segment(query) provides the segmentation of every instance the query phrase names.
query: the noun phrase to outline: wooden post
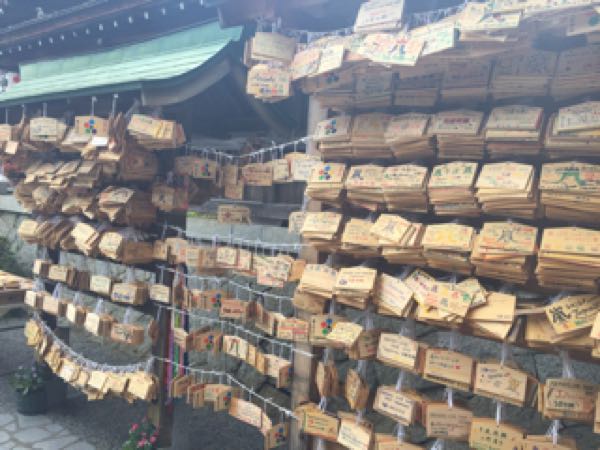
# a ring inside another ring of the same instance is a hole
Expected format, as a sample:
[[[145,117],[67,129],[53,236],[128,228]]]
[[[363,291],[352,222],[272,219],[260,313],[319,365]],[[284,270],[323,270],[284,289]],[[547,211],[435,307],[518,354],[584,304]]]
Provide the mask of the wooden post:
[[[174,408],[173,404],[168,404],[168,392],[165,385],[166,379],[165,364],[163,360],[155,360],[154,365],[154,372],[157,376],[158,380],[158,386],[157,399],[149,405],[148,412],[148,416],[150,420],[156,427],[159,433],[157,448],[170,448],[172,445],[172,433],[174,421]],[[171,328],[172,312],[163,308],[157,324],[159,335],[152,347],[152,355],[164,359],[169,359],[169,339]],[[164,220],[160,220],[156,223],[166,223],[177,226],[183,229],[186,229],[186,216],[179,214],[165,214]],[[175,276],[172,272],[165,271],[162,274],[162,284],[172,287]],[[157,268],[155,273],[158,282],[161,276],[161,270]],[[159,307],[155,305],[152,309],[155,318],[156,317]]]
[[[294,356],[294,374],[292,386],[292,394],[291,405],[293,410],[302,403],[316,398],[316,386],[313,382],[317,361],[314,357],[312,360],[301,354],[296,353]],[[309,101],[307,127],[308,135],[312,135],[319,121],[325,119],[327,115],[327,111],[323,109],[316,99],[311,97]],[[300,434],[300,425],[297,420],[293,420],[291,425],[290,444],[290,450],[309,450],[312,446],[312,439],[305,439]],[[303,248],[300,256],[309,263],[317,263],[319,255],[317,251],[311,248]],[[312,201],[307,204],[307,210],[312,211],[319,211],[321,208],[321,202]],[[297,343],[296,348],[303,351],[314,353],[314,348],[308,344]],[[317,150],[316,145],[310,140],[307,145],[307,154],[316,154]],[[303,311],[297,311],[297,317],[303,320],[310,320],[310,314]]]
[[[164,362],[160,360],[155,360],[154,365],[154,370],[158,377],[158,389],[156,401],[150,404],[148,412],[148,416],[151,422],[156,426],[159,431],[159,436],[157,444],[157,448],[169,448],[172,444],[172,431],[174,420],[174,413],[173,408],[167,405],[168,395],[165,385],[166,374],[164,368]],[[152,355],[162,358],[168,359],[169,349],[169,336],[171,320],[171,312],[163,309],[158,322],[159,336],[156,342],[152,347]]]

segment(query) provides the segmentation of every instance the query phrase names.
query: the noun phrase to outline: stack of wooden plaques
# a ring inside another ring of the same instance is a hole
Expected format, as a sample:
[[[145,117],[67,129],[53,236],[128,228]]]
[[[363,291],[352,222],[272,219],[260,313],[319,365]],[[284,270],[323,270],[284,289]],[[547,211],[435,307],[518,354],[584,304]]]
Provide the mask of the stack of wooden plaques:
[[[593,294],[580,294],[578,295],[568,295],[560,296],[545,307],[545,311],[546,317],[553,329],[554,333],[562,338],[570,338],[578,336],[589,336],[594,337],[597,330],[590,330],[595,323],[600,311],[600,296]]]
[[[91,256],[97,254],[98,246],[102,232],[97,230],[101,229],[99,224],[95,226],[81,222],[76,224],[70,234],[73,241],[74,246],[85,255]]]
[[[554,346],[558,345],[562,348],[588,352],[594,347],[594,341],[588,334],[574,336],[562,335],[555,332],[553,327],[547,317],[544,310],[539,313],[535,313],[539,308],[532,313],[528,314],[526,324],[524,338],[528,347],[546,349],[550,350]]]
[[[600,44],[595,44],[582,47],[577,47],[563,51],[559,55],[557,67],[551,87],[551,93],[553,97],[559,99],[573,97],[590,92],[600,90]]]
[[[375,212],[379,207],[385,203],[382,182],[385,168],[377,165],[368,164],[366,165],[352,166],[349,171],[346,183],[347,198],[349,202],[355,205]]]
[[[319,122],[314,133],[314,139],[317,144],[323,158],[327,160],[331,159],[348,158],[352,157],[351,134],[352,116],[340,116]]]
[[[390,116],[386,114],[376,113],[371,113],[367,114],[361,114],[354,117],[352,127],[351,137],[352,157],[356,159],[365,159],[388,158],[392,157],[389,146],[386,143],[384,135]]]
[[[395,158],[400,161],[408,161],[416,159],[433,158],[435,155],[435,139],[427,134],[427,129],[431,116],[427,114],[409,113],[391,117],[387,124],[384,136],[386,144],[389,146]]]
[[[472,266],[469,259],[473,246],[476,233],[473,227],[457,224],[450,223],[448,224],[428,224],[422,239],[423,254],[429,267],[464,274],[471,274],[472,270]]]
[[[428,168],[412,164],[403,164],[405,165],[392,166],[385,169],[381,185],[386,206],[389,211],[405,211],[423,213],[428,212],[428,204],[427,187],[429,179]]]
[[[440,86],[442,81],[442,74],[440,73],[418,76],[413,76],[403,77],[403,72],[400,72],[400,78],[396,83],[394,93],[394,106],[417,107],[434,107],[438,99]]]
[[[377,239],[382,249],[382,255],[389,263],[401,264],[424,265],[425,261],[422,254],[422,247],[421,242],[425,227],[423,224],[410,222],[399,216],[388,214],[382,214],[371,228],[371,235]]]
[[[136,190],[120,187],[110,186],[99,194],[98,206],[99,218],[107,218],[110,222],[125,225],[143,227],[148,227],[154,223],[156,219],[156,209],[151,202],[151,194]]]
[[[476,184],[477,192],[477,198],[486,214],[532,219],[536,217],[538,194],[537,196],[535,170],[532,165],[509,162],[485,164],[482,168]]]
[[[439,215],[450,216],[478,216],[481,212],[475,196],[475,181],[477,177],[478,164],[474,162],[455,161],[450,163],[434,166],[429,180],[428,191],[430,202],[434,207],[435,213]]]
[[[492,158],[512,157],[524,155],[536,155],[540,153],[542,146],[541,142],[543,118],[543,109],[539,107],[534,107],[519,105],[512,105],[493,108],[488,118],[484,134],[487,145],[488,154]]]
[[[337,274],[336,270],[326,265],[316,264],[307,264],[298,285],[297,290],[299,292],[316,296],[320,298],[328,299],[332,297]]]
[[[340,214],[332,212],[308,212],[301,230],[301,235],[310,245],[323,251],[327,250],[332,251],[338,247],[343,216]]]
[[[540,249],[538,253],[538,264],[536,270],[537,279],[541,286],[558,289],[569,289],[592,292],[597,290],[597,283],[600,266],[600,231],[574,227],[565,227],[563,228],[546,228],[543,233]]]
[[[341,204],[343,190],[346,178],[346,165],[342,163],[317,163],[312,170],[307,183],[307,187],[305,192],[308,197],[337,205]]]
[[[446,103],[465,102],[475,102],[483,100],[487,97],[488,89],[488,84],[492,63],[491,59],[481,58],[473,58],[468,60],[449,62],[442,81],[441,92],[442,101]]]
[[[471,257],[471,261],[476,269],[476,274],[507,281],[507,282],[524,284],[528,281],[532,273],[537,240],[538,228],[513,222],[486,222],[476,239],[475,245]]]
[[[28,140],[33,144],[33,148],[30,149],[34,151],[36,150],[41,151],[50,149],[55,145],[59,144],[63,140],[68,126],[63,121],[50,117],[37,117],[30,120],[29,125]]]
[[[543,163],[541,174],[540,183],[541,202],[545,210],[545,216],[552,219],[597,224],[600,220],[600,165],[577,162]]]
[[[600,156],[600,101],[591,101],[560,108],[556,114],[550,118],[547,129],[545,144],[545,148],[550,157],[556,158],[578,156]]]
[[[394,73],[391,71],[370,71],[363,73],[356,74],[356,79],[354,91],[355,95],[351,98],[353,106],[357,109],[365,109],[380,108],[390,106],[392,102],[393,85]],[[382,36],[379,33],[376,37]]]
[[[368,258],[377,256],[379,252],[379,244],[377,239],[370,232],[373,223],[367,220],[352,218],[346,223],[342,234],[340,251],[344,253],[349,253],[358,258]]]
[[[334,294],[336,299],[339,303],[359,309],[366,309],[370,301],[374,291],[377,277],[377,270],[361,266],[357,267],[348,267],[342,268],[338,271],[334,287]]]
[[[429,135],[435,135],[437,140],[438,152],[439,159],[457,159],[478,160],[483,158],[484,154],[484,139],[481,129],[483,118],[483,112],[468,110],[457,110],[453,111],[445,111],[435,114],[432,119],[428,131]]]
[[[150,150],[173,149],[182,146],[186,140],[183,128],[179,123],[173,121],[158,119],[152,117],[139,114],[134,114],[129,123],[127,129],[129,133],[140,146]]]
[[[495,64],[491,82],[491,92],[495,99],[537,96],[543,96],[547,95],[557,62],[557,53],[553,52],[529,49],[519,51],[510,51],[499,57]]]

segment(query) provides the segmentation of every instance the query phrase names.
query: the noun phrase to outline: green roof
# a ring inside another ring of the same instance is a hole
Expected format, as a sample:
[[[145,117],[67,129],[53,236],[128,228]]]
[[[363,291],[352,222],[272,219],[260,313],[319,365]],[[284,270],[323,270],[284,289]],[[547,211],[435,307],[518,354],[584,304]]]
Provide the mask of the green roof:
[[[130,90],[141,89],[144,82],[148,82],[172,79],[198,68],[209,61],[232,42],[241,39],[242,27],[221,29],[217,21],[135,44],[104,51],[66,58],[23,64],[20,68],[21,82],[0,95],[0,107],[36,101],[42,101],[72,96],[119,92]]]

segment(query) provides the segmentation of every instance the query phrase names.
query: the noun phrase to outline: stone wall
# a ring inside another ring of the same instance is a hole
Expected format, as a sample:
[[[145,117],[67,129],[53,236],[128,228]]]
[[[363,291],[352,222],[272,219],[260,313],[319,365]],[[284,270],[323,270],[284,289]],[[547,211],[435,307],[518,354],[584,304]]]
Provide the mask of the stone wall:
[[[31,271],[32,265],[35,258],[36,246],[27,244],[18,238],[17,231],[20,224],[28,216],[26,212],[22,210],[12,195],[0,195],[0,236],[5,238],[9,241],[11,250],[15,255],[18,263],[23,272],[29,274]],[[10,270],[10,268],[5,269]]]

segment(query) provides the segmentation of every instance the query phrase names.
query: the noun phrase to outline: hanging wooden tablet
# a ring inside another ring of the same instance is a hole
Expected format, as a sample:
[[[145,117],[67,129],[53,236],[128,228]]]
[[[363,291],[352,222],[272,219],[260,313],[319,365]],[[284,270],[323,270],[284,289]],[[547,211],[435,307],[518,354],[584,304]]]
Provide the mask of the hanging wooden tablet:
[[[208,330],[195,334],[194,337],[193,347],[196,351],[201,352],[211,352],[216,354],[222,350],[223,333],[218,331],[212,330]]]
[[[478,362],[476,366],[474,382],[474,393],[499,400],[500,401],[522,407],[531,401],[537,385],[526,373],[499,363],[491,362]]]
[[[336,323],[347,320],[345,317],[325,314],[327,315],[313,315],[310,319],[310,342],[315,346],[320,345],[324,346],[331,345],[331,342],[326,339],[326,337],[333,329]]]
[[[564,419],[589,423],[593,423],[595,403],[598,391],[598,385],[582,380],[563,378],[550,378],[546,380],[543,390],[543,415],[551,419]],[[569,401],[565,401],[567,397]]]
[[[399,391],[395,386],[380,386],[377,391],[373,406],[374,410],[405,426],[412,425],[419,416],[420,418],[421,397],[415,392],[403,390]]]
[[[57,298],[51,295],[43,295],[42,307],[40,308],[47,313],[53,315],[57,317],[64,317],[66,313],[67,301],[63,299]]]
[[[557,445],[553,443],[552,437],[544,435],[540,436],[529,435],[521,441],[522,450],[576,450],[577,448],[575,440],[569,437],[564,436],[559,436]]]
[[[222,299],[219,314],[220,318],[233,319],[238,320],[245,321],[253,316],[253,302],[239,300],[237,299]]]
[[[34,309],[41,309],[43,304],[43,295],[44,294],[29,290],[25,292],[24,303],[28,306]]]
[[[327,441],[336,442],[340,423],[338,418],[321,411],[314,405],[314,407],[302,409],[300,417],[302,431],[309,435],[319,437]]]
[[[148,291],[146,283],[134,282],[136,283],[114,283],[111,295],[111,300],[115,302],[134,305],[142,305],[148,300]]]
[[[321,397],[336,397],[339,393],[339,383],[338,372],[334,361],[328,361],[326,362],[320,361],[317,366],[315,377],[315,382],[318,392]]]
[[[276,335],[278,339],[289,340],[296,342],[309,342],[310,326],[308,321],[303,320],[291,317],[293,318],[286,318],[277,322],[277,333]]]
[[[341,420],[337,440],[338,443],[351,450],[370,450],[372,447],[372,441],[373,437],[372,432],[372,427],[368,427],[359,423],[353,418]]]
[[[291,84],[292,80],[290,70],[286,68],[273,67],[266,64],[255,64],[248,72],[246,87],[246,93],[267,102],[274,102],[283,100],[291,96],[292,91]]]
[[[469,446],[474,449],[481,450],[501,450],[509,448],[516,448],[522,441],[525,431],[521,428],[504,423],[497,423],[495,419],[474,417],[471,423],[471,429],[469,437]]]
[[[377,353],[377,359],[387,365],[409,371],[413,373],[420,373],[423,367],[425,354],[427,348],[426,344],[414,340],[399,334],[389,333],[382,333],[380,337]]]
[[[428,348],[425,353],[425,360],[423,372],[423,378],[464,391],[469,391],[471,386],[474,366],[474,361],[472,358],[457,352],[444,349],[434,348]]]
[[[383,273],[378,276],[375,287],[373,301],[377,306],[377,313],[384,315],[388,315],[402,317],[406,317],[414,303],[412,290],[401,280]]]
[[[354,33],[360,33],[384,30],[392,30],[400,27],[404,8],[404,0],[378,0],[372,2],[366,3],[362,5],[358,12],[354,26]]]
[[[264,363],[265,369],[264,371],[266,375],[272,377],[275,381],[275,385],[278,389],[285,388],[289,388],[292,382],[293,370],[291,362],[288,359],[282,358],[272,354],[264,354]]]
[[[428,402],[423,405],[425,410],[424,419],[427,437],[468,442],[473,414],[470,410],[457,406],[449,407],[447,403],[430,403]]]
[[[275,425],[269,430],[265,434],[265,449],[272,449],[284,445],[288,442],[289,438],[289,424],[286,422],[282,422]]]
[[[488,336],[503,340],[506,339],[513,326],[516,312],[516,296],[508,294],[494,292],[490,292],[485,299],[485,304],[476,305],[472,304],[466,316],[466,321],[470,326]]]
[[[593,325],[600,310],[600,296],[594,295],[567,295],[567,296],[545,307],[546,316],[557,334],[562,335],[576,335],[589,328]]]

